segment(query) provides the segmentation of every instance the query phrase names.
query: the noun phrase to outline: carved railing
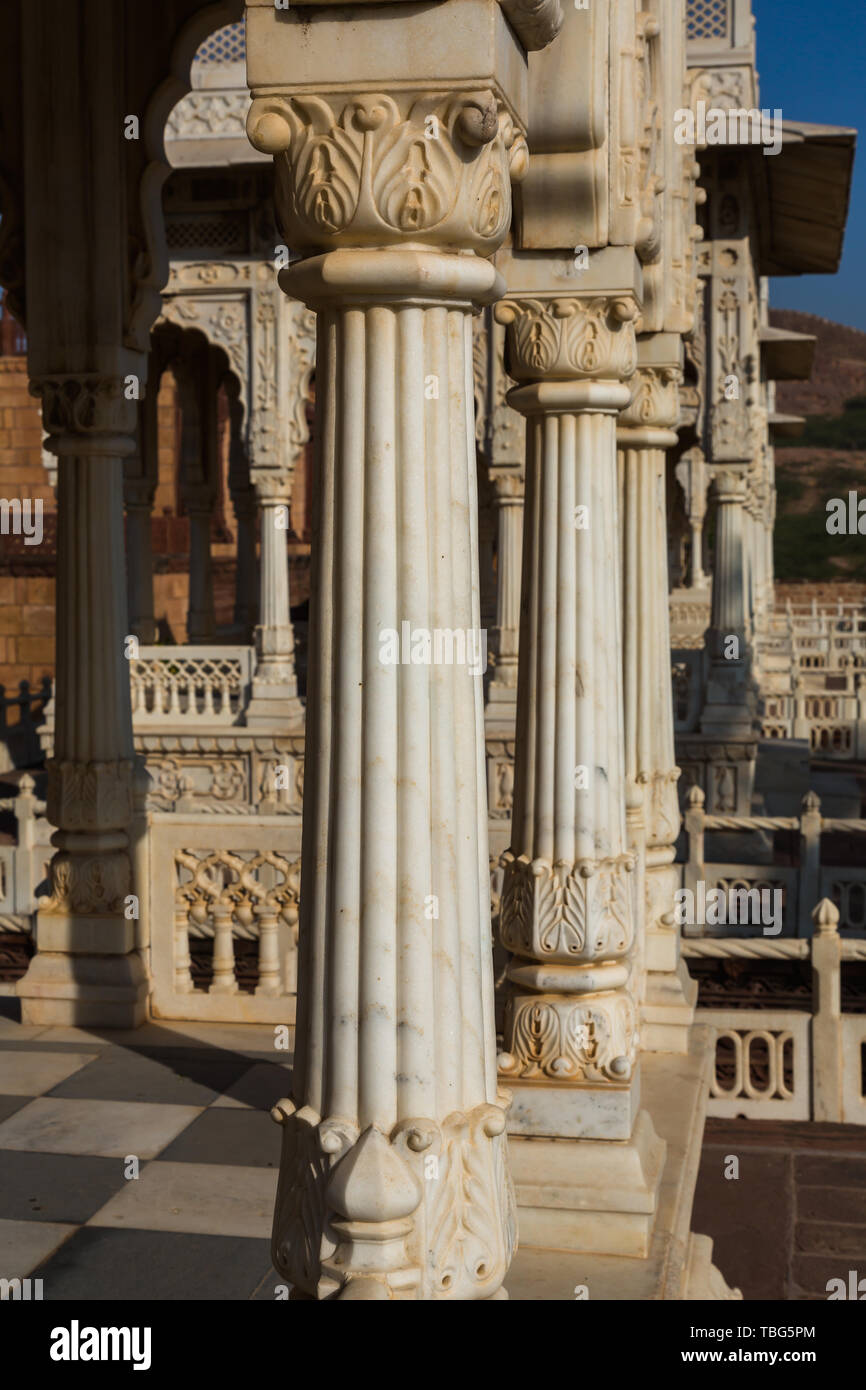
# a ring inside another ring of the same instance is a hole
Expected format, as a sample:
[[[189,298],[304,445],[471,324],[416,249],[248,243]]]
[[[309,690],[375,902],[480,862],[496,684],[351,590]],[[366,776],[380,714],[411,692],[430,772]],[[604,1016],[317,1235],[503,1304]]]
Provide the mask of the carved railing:
[[[866,959],[866,941],[842,940],[838,933],[838,911],[826,898],[813,913],[814,934],[811,940],[774,941],[734,938],[683,941],[683,953],[689,961],[718,959],[743,962],[803,961],[811,967],[815,1005],[812,1010],[776,1009],[698,1008],[697,1019],[717,1029],[715,1063],[711,1079],[708,1112],[711,1116],[866,1124],[866,1086],[862,1046],[866,1038],[866,1015],[839,1011],[843,965]]]
[[[286,1024],[294,1022],[298,908],[300,888],[300,826],[278,817],[184,816],[150,812],[148,836],[137,863],[137,878],[147,893],[141,916],[150,925],[147,943],[153,982],[151,1007],[155,1017],[195,1020]]]
[[[133,720],[137,727],[167,726],[182,722],[232,725],[242,723],[249,696],[254,654],[249,646],[140,647],[138,656],[130,660],[130,680]]]
[[[779,890],[782,894],[782,937],[808,937],[813,931],[809,905],[826,896],[840,909],[842,929],[851,934],[866,933],[866,870],[856,865],[834,865],[822,862],[823,837],[832,834],[861,837],[866,834],[866,820],[853,818],[827,818],[820,815],[820,799],[812,791],[805,796],[799,817],[767,817],[736,815],[707,815],[704,811],[705,797],[699,786],[690,788],[684,822],[688,853],[682,867],[682,886],[697,896],[701,884],[705,893],[712,889]],[[741,838],[737,848],[744,858],[732,863],[706,859],[705,835],[711,832],[743,832],[753,838],[753,850],[743,851]],[[766,862],[773,852],[772,838],[777,831],[795,832],[793,863]],[[732,934],[727,926],[714,927],[684,925],[684,935],[693,937]],[[745,937],[757,931],[753,925],[740,929]]]

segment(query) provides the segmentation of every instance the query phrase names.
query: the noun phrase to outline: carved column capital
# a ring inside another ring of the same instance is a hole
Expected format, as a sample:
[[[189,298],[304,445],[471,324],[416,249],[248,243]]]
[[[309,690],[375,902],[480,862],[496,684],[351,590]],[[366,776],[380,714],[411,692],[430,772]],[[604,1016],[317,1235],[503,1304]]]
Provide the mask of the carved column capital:
[[[208,482],[187,482],[182,487],[182,496],[184,505],[189,515],[200,514],[210,514],[214,500],[214,489]]]
[[[746,500],[746,481],[742,474],[731,470],[716,470],[714,477],[714,490],[718,503],[736,503],[744,507]]]
[[[629,293],[620,296],[568,297],[508,297],[494,311],[497,321],[507,326],[510,372],[519,381],[585,381],[604,380],[627,381],[633,374],[637,365],[635,325],[639,305]]]
[[[524,175],[529,157],[525,137],[500,99],[489,88],[453,95],[415,89],[391,95],[380,92],[256,96],[247,119],[248,136],[256,149],[276,156],[276,206],[278,221],[289,244],[309,254],[346,247],[399,245],[410,242],[444,250],[468,249],[489,257],[503,241],[511,218],[510,181]]]
[[[674,367],[659,367],[639,366],[632,381],[633,394],[629,404],[619,417],[619,425],[627,429],[652,430],[671,432],[675,430],[679,421],[679,385],[683,379],[681,369]],[[664,442],[676,443],[675,437]]]
[[[125,477],[123,485],[124,504],[127,511],[138,510],[150,513],[152,508],[156,490],[156,483],[154,479],[138,477]]]
[[[75,453],[82,448],[82,436],[87,438],[87,455],[101,454],[115,458],[130,455],[135,451],[134,435],[136,430],[136,400],[126,398],[123,379],[95,373],[67,373],[57,376],[47,376],[30,379],[29,393],[42,401],[43,426],[48,436],[45,447],[54,454]]]
[[[524,468],[511,468],[490,468],[489,473],[490,480],[494,490],[494,505],[521,504],[524,498],[525,480]]]
[[[251,479],[257,502],[261,506],[267,506],[288,505],[291,496],[293,475],[290,471],[283,471],[279,473],[268,473],[254,472]]]

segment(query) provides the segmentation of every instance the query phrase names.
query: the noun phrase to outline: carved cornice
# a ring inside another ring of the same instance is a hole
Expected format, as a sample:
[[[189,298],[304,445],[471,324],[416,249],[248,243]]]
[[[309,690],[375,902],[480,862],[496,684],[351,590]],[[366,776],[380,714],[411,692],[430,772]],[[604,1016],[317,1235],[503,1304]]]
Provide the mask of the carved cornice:
[[[507,326],[510,370],[515,379],[528,381],[551,380],[604,379],[626,380],[634,373],[637,361],[634,321],[637,315],[637,305],[631,296],[616,297],[531,299],[510,297],[495,307],[496,320]]]
[[[288,244],[308,252],[340,248],[418,243],[443,249],[471,249],[487,257],[503,242],[511,217],[510,181],[524,175],[528,159],[525,139],[491,91],[482,91],[453,99],[429,92],[399,93],[399,100],[380,92],[333,96],[259,97],[253,101],[247,124],[249,139],[256,149],[276,156],[277,217]]]

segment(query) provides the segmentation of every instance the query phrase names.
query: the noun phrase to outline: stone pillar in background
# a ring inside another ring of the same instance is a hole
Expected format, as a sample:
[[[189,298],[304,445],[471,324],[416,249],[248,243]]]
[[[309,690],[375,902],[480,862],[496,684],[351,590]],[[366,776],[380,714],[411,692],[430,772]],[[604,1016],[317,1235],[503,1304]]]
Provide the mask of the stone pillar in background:
[[[499,1297],[515,1239],[504,1139],[506,1098],[496,1088],[481,664],[449,661],[430,639],[447,628],[478,644],[480,623],[476,470],[472,408],[472,313],[501,294],[502,282],[488,259],[506,236],[511,214],[509,179],[525,167],[526,146],[519,124],[526,99],[526,55],[517,34],[538,45],[555,36],[558,5],[508,4],[513,29],[494,0],[448,0],[445,4],[325,9],[314,25],[293,11],[276,16],[271,1],[247,5],[247,65],[254,98],[247,125],[253,145],[276,156],[276,206],[284,239],[304,257],[279,277],[283,288],[317,311],[315,515],[313,529],[296,1064],[292,1099],[277,1106],[285,1130],[272,1246],[276,1267],[311,1298],[471,1300]]]
[[[258,474],[254,484],[260,519],[260,589],[259,608],[260,620],[255,632],[257,662],[250,705],[247,714],[247,725],[272,724],[276,720],[296,724],[303,721],[303,708],[298,697],[294,657],[294,637],[290,614],[288,536],[291,474]]]
[[[675,468],[675,475],[685,495],[686,508],[691,537],[688,586],[694,589],[704,589],[709,581],[703,567],[703,534],[707,507],[706,503],[708,484],[706,462],[700,447],[695,447],[685,452]]]
[[[216,438],[216,393],[209,391],[210,375],[207,366],[210,356],[210,348],[199,340],[185,341],[183,356],[173,363],[181,409],[180,495],[189,522],[189,580],[187,626],[187,643],[206,644],[214,639],[215,631],[214,597],[211,549],[211,522],[215,498],[216,480],[212,467]]]
[[[630,248],[608,248],[580,275],[581,294],[559,289],[569,279],[570,257],[514,255],[506,266],[510,295],[496,313],[508,326],[510,372],[522,383],[509,394],[509,404],[527,416],[525,531],[512,847],[506,854],[501,912],[501,943],[511,954],[504,1051],[498,1067],[515,1094],[508,1122],[510,1155],[519,1198],[521,1245],[639,1254],[647,1253],[664,1150],[640,1104],[636,947],[635,863],[626,839],[616,418],[631,398],[628,382],[636,366],[634,323],[639,307],[639,271]]]
[[[728,812],[747,815],[751,809],[757,734],[755,696],[752,680],[744,577],[747,565],[744,509],[746,490],[743,474],[732,469],[716,471],[714,484],[717,502],[713,572],[711,622],[706,639],[708,675],[700,728],[703,738],[719,742],[707,744],[707,810],[709,814]]]
[[[675,862],[675,844],[680,826],[674,744],[669,624],[666,507],[666,450],[677,444],[678,388],[682,350],[678,334],[654,334],[638,341],[639,366],[632,401],[619,417],[617,435],[623,542],[623,652],[626,776],[636,789],[642,806],[646,935],[644,945],[645,990],[642,1005],[642,1047],[648,1051],[687,1052],[697,990],[680,955],[679,930],[674,921],[674,894],[680,882]]]
[[[523,470],[504,465],[489,470],[494,493],[494,513],[497,523],[497,569],[496,624],[492,633],[496,662],[488,693],[487,724],[500,721],[512,725],[516,716],[521,570],[523,532],[524,478]]]
[[[146,976],[136,948],[136,914],[125,911],[132,888],[128,830],[132,809],[133,752],[128,663],[123,652],[127,626],[123,508],[123,459],[134,453],[135,404],[124,399],[122,379],[83,374],[37,379],[30,388],[40,397],[50,449],[58,458],[57,623],[54,754],[48,765],[48,819],[58,827],[52,839],[57,851],[50,865],[51,896],[40,900],[36,930],[38,951],[17,987],[24,1024],[134,1027],[145,1018]]]
[[[489,733],[512,738],[516,713],[520,586],[522,554],[525,440],[525,422],[505,401],[510,384],[504,365],[505,329],[488,309],[475,339],[476,429],[480,452],[493,493],[497,533],[496,600],[495,622],[490,634],[494,659],[492,675],[487,694],[486,719]]]
[[[296,467],[303,466],[303,453],[309,438],[306,405],[315,353],[315,315],[296,300],[288,300],[274,281],[257,282],[251,309],[253,330],[252,363],[251,474],[259,511],[260,560],[259,569],[259,621],[255,634],[257,660],[246,724],[255,727],[297,727],[303,723],[304,711],[298,695],[291,609],[288,544],[291,496]]]
[[[229,411],[229,488],[237,527],[234,621],[242,642],[250,642],[258,611],[258,592],[256,542],[257,509],[255,492],[250,482],[248,457],[244,443],[243,430],[244,407],[237,378],[229,374],[225,380]]]
[[[36,953],[17,987],[24,1024],[130,1028],[145,1017],[147,989],[129,852],[133,759],[129,671],[124,639],[128,631],[123,502],[124,461],[135,453],[136,411],[133,383],[140,397],[147,373],[147,331],[137,337],[129,318],[135,296],[128,211],[135,198],[127,180],[131,150],[123,135],[124,115],[131,107],[123,54],[127,16],[119,6],[102,5],[95,18],[89,7],[34,0],[19,9],[19,52],[24,205],[19,209],[25,253],[28,368],[32,390],[40,398],[49,451],[58,459],[55,718],[53,755],[48,764],[47,816],[56,828],[48,898],[40,898],[36,921]]]

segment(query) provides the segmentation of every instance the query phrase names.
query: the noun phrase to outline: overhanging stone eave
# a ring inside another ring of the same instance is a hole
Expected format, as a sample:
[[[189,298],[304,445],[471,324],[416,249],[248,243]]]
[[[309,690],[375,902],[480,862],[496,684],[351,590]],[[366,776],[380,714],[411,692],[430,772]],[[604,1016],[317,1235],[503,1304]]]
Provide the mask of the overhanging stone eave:
[[[805,425],[805,417],[775,413],[769,416],[768,422],[773,442],[780,440],[784,441],[790,439],[799,437],[803,432]]]
[[[782,121],[782,147],[776,155],[765,155],[759,146],[749,151],[762,215],[759,222],[759,273],[770,276],[836,272],[840,264],[849,205],[856,132],[848,128]]]
[[[807,380],[811,377],[814,361],[816,342],[815,336],[764,324],[759,329],[759,339],[762,365],[769,380]]]

